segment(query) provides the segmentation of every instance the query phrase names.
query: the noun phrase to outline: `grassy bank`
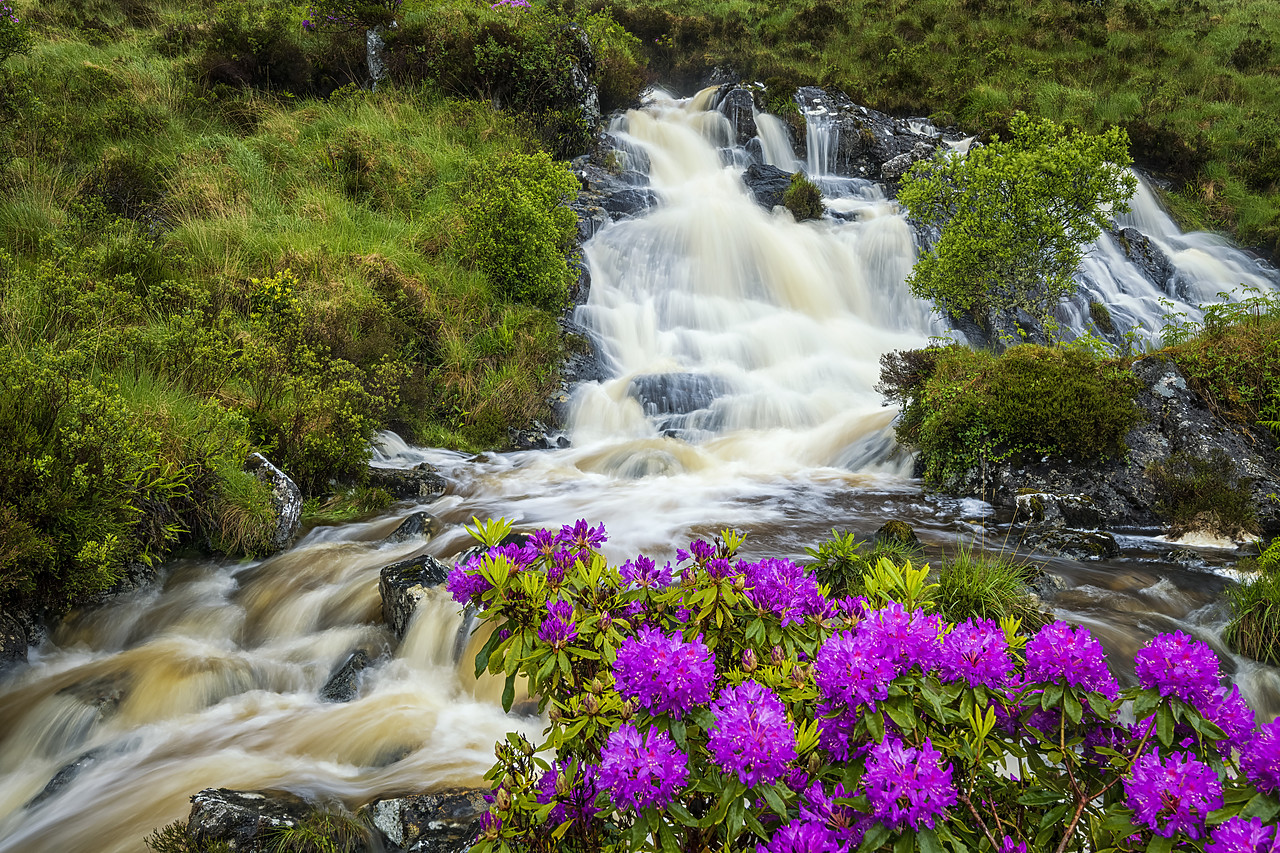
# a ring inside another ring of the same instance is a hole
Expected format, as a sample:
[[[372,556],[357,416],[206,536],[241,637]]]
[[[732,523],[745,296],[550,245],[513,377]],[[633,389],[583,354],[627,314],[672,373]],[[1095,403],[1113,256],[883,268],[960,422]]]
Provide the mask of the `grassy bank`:
[[[894,113],[935,114],[940,122],[956,121],[969,132],[1007,134],[1008,123],[1017,109],[1094,132],[1114,124],[1128,129],[1136,162],[1176,181],[1178,189],[1166,199],[1186,227],[1225,229],[1273,254],[1280,248],[1280,19],[1280,1],[1106,0],[1083,2],[988,0],[841,0],[804,0],[780,5],[751,0],[602,0],[644,43],[660,79],[684,79],[692,85],[711,66],[728,66],[750,79],[766,81],[774,91],[807,83],[842,88],[859,103]]]
[[[547,13],[445,4],[408,9],[388,58],[394,77],[367,92],[363,32],[305,32],[300,8],[285,3],[57,1],[13,4],[31,45],[0,64],[0,472],[0,600],[58,607],[111,585],[128,562],[150,562],[189,542],[240,555],[260,550],[271,516],[265,493],[240,467],[249,450],[262,449],[311,495],[360,482],[373,431],[390,426],[421,443],[475,449],[503,444],[507,428],[543,414],[563,349],[556,318],[567,302],[574,219],[564,206],[576,183],[544,150],[583,144],[583,121],[565,88],[542,85],[567,74],[558,40],[573,32],[565,19]],[[583,24],[602,35],[593,77],[618,97],[634,97],[642,77],[623,32],[601,15]],[[447,76],[411,64],[425,32],[455,52],[491,46],[486,63]],[[498,109],[498,92],[524,92],[521,109]],[[537,52],[542,60],[510,64],[514,49]]]

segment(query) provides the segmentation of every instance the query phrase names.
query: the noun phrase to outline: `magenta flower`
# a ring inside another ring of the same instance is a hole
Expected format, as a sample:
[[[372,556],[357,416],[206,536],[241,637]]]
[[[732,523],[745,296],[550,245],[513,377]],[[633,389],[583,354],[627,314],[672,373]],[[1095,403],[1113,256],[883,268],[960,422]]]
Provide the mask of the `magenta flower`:
[[[857,713],[837,703],[821,702],[816,709],[819,731],[819,746],[834,759],[840,761],[850,760],[860,752],[859,744],[851,744],[850,740],[854,734],[858,719]]]
[[[480,573],[481,557],[473,556],[465,564],[453,566],[446,581],[446,587],[455,601],[461,605],[474,604],[481,607],[481,596],[493,587]]]
[[[1004,686],[1013,667],[1004,632],[991,620],[975,621],[971,619],[955,626],[953,630],[942,637],[938,668],[940,674],[945,680],[964,681],[972,687],[983,686],[993,688]]]
[[[1247,777],[1260,792],[1269,793],[1280,792],[1280,717],[1269,723],[1262,725],[1242,751],[1241,758],[1241,767]]]
[[[795,728],[787,718],[785,706],[773,692],[754,681],[746,681],[739,686],[725,688],[711,708],[716,720],[708,730],[708,748],[716,764],[728,773],[736,773],[740,781],[749,786],[761,782],[774,783],[786,775],[789,763],[797,757]]]
[[[860,842],[864,833],[865,818],[849,806],[836,803],[837,799],[852,797],[854,793],[846,791],[842,784],[836,783],[829,797],[820,781],[814,781],[804,792],[799,805],[799,820],[823,826],[833,835],[843,849],[844,845]]]
[[[573,618],[573,606],[569,601],[558,600],[554,602],[548,602],[548,615],[543,620],[538,632],[539,639],[546,643],[556,650],[562,649],[576,638],[578,634],[577,628]]]
[[[1031,683],[1054,682],[1065,682],[1082,689],[1098,692],[1113,700],[1118,697],[1118,685],[1106,665],[1104,652],[1100,643],[1083,627],[1074,627],[1059,621],[1045,626],[1026,645],[1026,680]]]
[[[633,724],[625,723],[610,734],[601,755],[598,776],[601,787],[612,789],[612,802],[618,806],[641,810],[648,807],[666,808],[688,779],[687,755],[679,750],[666,732],[651,730],[643,737]]]
[[[529,555],[529,563],[538,558],[550,558],[556,550],[557,542],[555,534],[546,529],[538,529],[528,536],[523,548]]]
[[[919,749],[904,746],[897,738],[888,737],[870,750],[863,777],[863,784],[871,807],[873,819],[895,829],[908,823],[914,831],[923,826],[931,828],[946,809],[957,802],[957,794],[952,784],[952,766],[941,766],[942,755],[933,748],[930,739]]]
[[[1134,812],[1134,822],[1149,828],[1156,834],[1169,839],[1182,832],[1194,840],[1203,837],[1206,816],[1223,805],[1221,784],[1213,769],[1190,754],[1174,752],[1162,762],[1158,749],[1140,757],[1133,767],[1131,777],[1124,782],[1127,803]]]
[[[677,631],[666,636],[658,629],[646,625],[633,637],[626,638],[618,648],[614,669],[616,690],[625,698],[636,698],[642,706],[654,714],[667,713],[678,719],[694,708],[710,703],[715,676],[715,656],[699,639],[686,644]]]
[[[1265,825],[1259,817],[1248,820],[1239,816],[1234,816],[1210,832],[1210,843],[1205,848],[1205,853],[1277,853],[1280,849],[1280,836],[1274,826]]]
[[[1207,699],[1202,701],[1200,711],[1205,718],[1219,727],[1228,737],[1218,745],[1219,750],[1226,754],[1233,748],[1242,749],[1246,746],[1252,734],[1255,718],[1253,713],[1243,699],[1237,686],[1233,686],[1229,689],[1219,688]]]
[[[922,671],[928,671],[937,665],[941,651],[940,638],[942,627],[941,619],[933,614],[927,614],[922,610],[907,611],[900,603],[891,602],[881,609],[869,611],[857,630],[883,656],[897,664],[899,671],[904,672],[914,666],[919,666]]]
[[[804,568],[787,559],[766,559],[757,563],[739,562],[738,571],[744,575],[747,586],[746,594],[749,601],[761,612],[771,612],[779,617],[783,627],[793,624],[802,624],[808,617],[821,616],[826,612],[828,605],[821,593],[815,577],[806,573]]]
[[[1027,846],[1025,842],[1018,842],[1014,839],[1007,836],[1002,839],[999,853],[1027,853]]]
[[[576,764],[567,765],[557,761],[539,779],[537,801],[541,804],[555,804],[548,817],[548,824],[554,827],[566,822],[589,823],[599,810],[595,804],[597,793],[596,768],[584,765],[575,775]],[[568,780],[576,775],[576,781],[571,785]]]
[[[620,574],[624,582],[634,589],[662,589],[671,585],[672,581],[672,570],[669,562],[659,570],[655,561],[643,555],[639,555],[634,561],[628,560],[619,567]]]
[[[1180,631],[1162,635],[1155,637],[1135,655],[1135,667],[1140,686],[1146,689],[1158,690],[1162,696],[1174,696],[1189,704],[1197,706],[1216,692],[1219,687],[1219,660],[1209,646],[1192,638]]]
[[[563,525],[557,538],[557,542],[576,552],[598,549],[607,539],[604,524],[591,528],[584,519],[578,519],[573,526]]]
[[[755,853],[824,853],[845,850],[831,831],[821,824],[798,819],[791,821],[777,830],[767,846],[758,844]]]
[[[871,638],[864,634],[846,631],[831,637],[819,650],[816,661],[815,675],[818,688],[824,698],[844,705],[851,709],[861,704],[874,708],[876,703],[887,698],[889,683],[898,675],[896,665]]]

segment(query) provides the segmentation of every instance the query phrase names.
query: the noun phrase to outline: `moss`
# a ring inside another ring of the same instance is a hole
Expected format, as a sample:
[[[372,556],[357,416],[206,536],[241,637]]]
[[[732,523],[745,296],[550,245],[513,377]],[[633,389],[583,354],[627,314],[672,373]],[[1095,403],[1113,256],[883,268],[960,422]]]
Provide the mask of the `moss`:
[[[1166,460],[1156,462],[1148,467],[1147,472],[1159,496],[1155,506],[1156,511],[1168,519],[1175,534],[1196,530],[1233,538],[1258,532],[1257,522],[1249,487],[1251,482],[1237,473],[1234,463],[1224,451],[1216,447],[1208,458],[1202,458],[1183,452],[1174,453]]]
[[[880,389],[888,398],[905,404],[896,430],[900,442],[920,448],[926,463],[925,479],[936,486],[986,461],[997,461],[1017,455],[1056,455],[1079,461],[1120,456],[1124,451],[1124,437],[1141,416],[1134,400],[1139,383],[1121,364],[1100,359],[1082,350],[1019,345],[999,356],[954,345],[885,357]]]
[[[790,183],[783,196],[783,204],[793,215],[797,222],[821,218],[825,210],[820,190],[803,173],[797,172],[791,176]]]
[[[1104,303],[1092,300],[1089,304],[1089,311],[1090,317],[1097,328],[1102,332],[1106,334],[1114,334],[1116,330],[1110,311]]]

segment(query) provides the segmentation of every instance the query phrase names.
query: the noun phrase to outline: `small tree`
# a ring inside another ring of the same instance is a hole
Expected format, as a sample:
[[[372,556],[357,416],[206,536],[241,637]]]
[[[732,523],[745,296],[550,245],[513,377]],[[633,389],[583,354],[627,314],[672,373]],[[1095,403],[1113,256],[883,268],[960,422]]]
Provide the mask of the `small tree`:
[[[1137,181],[1127,168],[1130,163],[1127,133],[1118,127],[1098,135],[1066,130],[1050,120],[1035,120],[1020,111],[1010,123],[1014,138],[974,149],[963,157],[942,157],[917,163],[904,177],[898,200],[914,218],[942,229],[935,247],[921,256],[907,282],[914,294],[932,300],[939,310],[953,316],[966,311],[978,316],[990,308],[1021,308],[1042,317],[1054,303],[1075,292],[1073,276],[1087,245],[1096,239],[1112,214],[1126,212]]]
[[[303,22],[303,29],[311,31],[326,29],[343,31],[372,29],[393,24],[401,11],[402,0],[320,0],[309,6],[307,17]]]
[[[0,0],[0,64],[4,63],[10,56],[23,54],[30,49],[32,39],[28,30],[18,17],[11,4],[8,0]]]

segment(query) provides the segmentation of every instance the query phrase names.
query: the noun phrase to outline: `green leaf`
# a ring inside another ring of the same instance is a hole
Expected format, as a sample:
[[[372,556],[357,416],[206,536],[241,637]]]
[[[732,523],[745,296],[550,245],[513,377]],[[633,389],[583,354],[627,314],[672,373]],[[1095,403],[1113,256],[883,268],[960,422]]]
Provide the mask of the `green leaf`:
[[[885,735],[884,719],[878,710],[866,714],[863,718],[872,739],[878,743],[883,742]]]
[[[1171,745],[1173,741],[1173,737],[1174,723],[1172,711],[1168,704],[1161,704],[1156,714],[1157,736],[1160,743],[1167,747]]]
[[[490,657],[495,648],[502,642],[500,631],[495,629],[477,655],[475,666],[475,677],[478,678],[485,672],[488,666]]]
[[[516,675],[514,673],[507,676],[504,687],[501,700],[504,712],[510,712],[514,699]]]
[[[938,839],[936,829],[928,828],[917,833],[916,838],[921,853],[943,853],[943,849]]]
[[[874,823],[867,831],[862,842],[858,848],[858,853],[870,853],[880,848],[890,835],[890,830],[882,824],[878,823]]]
[[[1270,822],[1280,815],[1280,802],[1276,797],[1257,793],[1247,804],[1241,812],[1242,816],[1248,818],[1259,818],[1266,822]]]
[[[1074,724],[1078,724],[1082,721],[1083,715],[1083,709],[1080,701],[1075,695],[1073,690],[1068,689],[1063,692],[1063,700],[1064,710],[1069,720]]]
[[[771,785],[761,785],[756,788],[756,793],[760,793],[766,802],[776,815],[785,817],[787,813],[787,809],[786,805],[775,786]]]
[[[1152,839],[1146,849],[1148,853],[1170,853],[1173,849],[1174,839],[1157,836]]]

